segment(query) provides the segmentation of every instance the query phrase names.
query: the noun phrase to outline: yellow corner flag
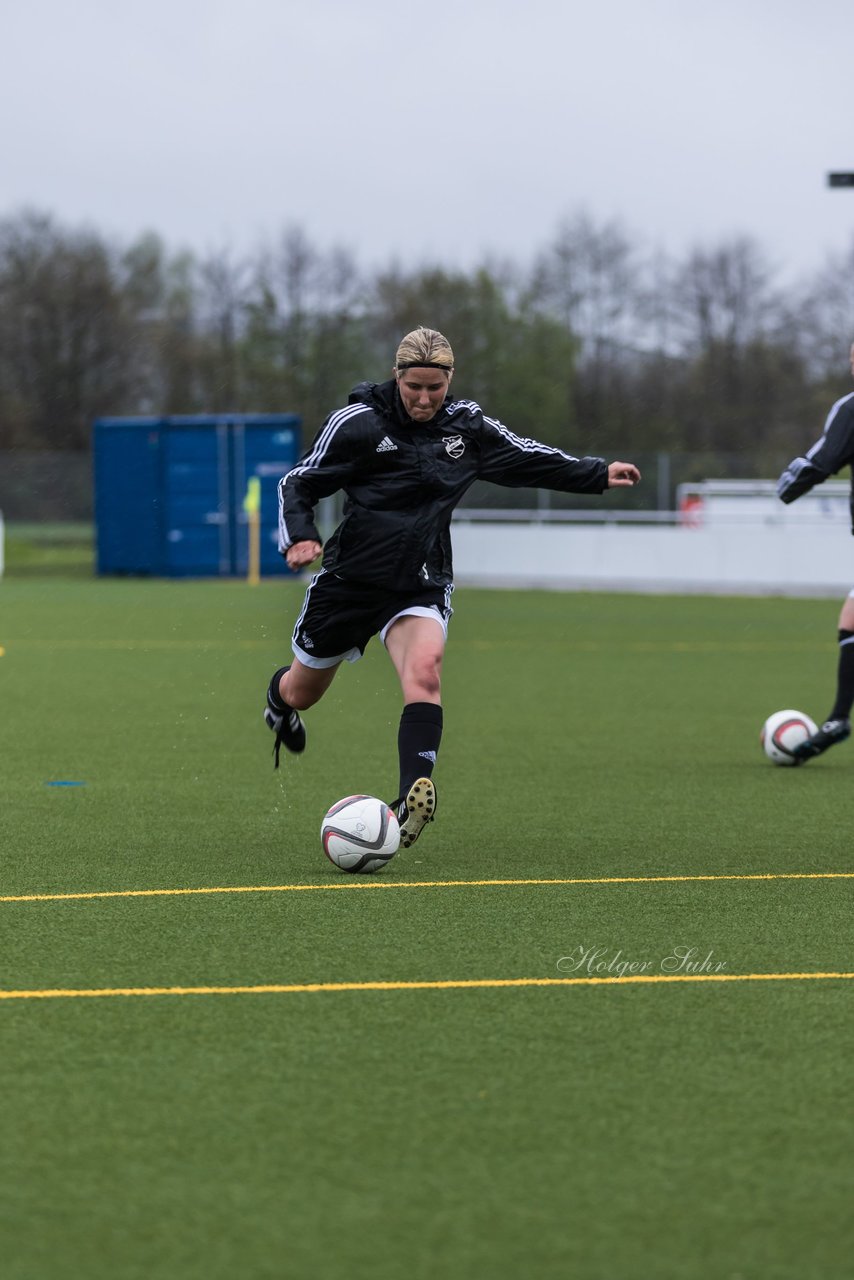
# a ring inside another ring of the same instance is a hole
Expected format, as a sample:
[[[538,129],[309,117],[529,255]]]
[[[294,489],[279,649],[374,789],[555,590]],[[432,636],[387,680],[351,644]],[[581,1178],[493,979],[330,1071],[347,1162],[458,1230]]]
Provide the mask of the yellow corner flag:
[[[249,515],[260,513],[261,498],[261,486],[259,477],[255,476],[249,478],[246,493],[243,504],[245,512]]]
[[[248,531],[249,535],[247,580],[250,585],[257,585],[260,581],[260,522],[261,488],[260,480],[257,476],[249,477],[243,506],[247,516]]]

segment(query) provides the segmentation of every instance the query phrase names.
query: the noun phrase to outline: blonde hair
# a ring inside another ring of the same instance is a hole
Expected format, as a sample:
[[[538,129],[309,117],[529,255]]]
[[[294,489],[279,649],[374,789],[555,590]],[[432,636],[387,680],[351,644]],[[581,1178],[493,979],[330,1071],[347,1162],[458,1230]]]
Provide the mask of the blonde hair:
[[[442,369],[450,373],[454,368],[454,355],[448,340],[438,331],[420,326],[403,337],[396,354],[395,368],[397,372],[413,367],[428,367]]]

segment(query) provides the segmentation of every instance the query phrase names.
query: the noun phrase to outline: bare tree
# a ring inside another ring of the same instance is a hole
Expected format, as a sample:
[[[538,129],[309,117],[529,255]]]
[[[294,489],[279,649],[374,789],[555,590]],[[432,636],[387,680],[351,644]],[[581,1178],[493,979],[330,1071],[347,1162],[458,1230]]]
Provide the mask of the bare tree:
[[[796,307],[799,343],[810,374],[821,386],[832,384],[839,379],[840,368],[844,371],[851,345],[854,341],[854,237],[845,252],[829,256],[814,277],[801,285],[796,292]]]
[[[631,372],[642,337],[643,261],[638,246],[617,222],[596,223],[586,212],[579,212],[563,220],[552,243],[535,258],[528,293],[531,306],[560,322],[577,345],[576,373],[573,390],[575,416],[603,449],[612,437],[623,437],[630,398]]]
[[[227,248],[207,255],[198,268],[198,323],[204,338],[200,345],[200,393],[209,409],[216,412],[229,412],[241,407],[243,396],[241,361],[242,339],[245,331],[250,267],[244,259],[234,262]]]
[[[587,213],[581,212],[563,221],[552,244],[536,258],[532,276],[532,294],[562,322],[581,344],[580,359],[582,366],[594,366],[605,363],[609,349],[636,342],[637,337],[637,310],[640,293],[640,267],[637,247],[619,224],[612,222],[597,226]]]
[[[680,412],[688,439],[697,449],[768,454],[790,433],[803,399],[803,366],[792,341],[791,314],[781,290],[776,285],[772,268],[757,243],[747,238],[738,238],[709,249],[695,249],[673,272],[670,305],[675,338],[685,363]]]
[[[92,232],[65,232],[44,214],[28,212],[0,223],[0,429],[5,444],[27,443],[62,448],[86,448],[92,418],[127,400],[131,385],[133,333],[114,274],[113,256],[107,245]]]
[[[714,348],[736,351],[752,342],[772,338],[779,327],[782,298],[773,283],[773,272],[763,252],[752,239],[741,237],[709,249],[696,248],[674,273],[672,297],[672,313],[679,342],[687,352],[696,354]]]

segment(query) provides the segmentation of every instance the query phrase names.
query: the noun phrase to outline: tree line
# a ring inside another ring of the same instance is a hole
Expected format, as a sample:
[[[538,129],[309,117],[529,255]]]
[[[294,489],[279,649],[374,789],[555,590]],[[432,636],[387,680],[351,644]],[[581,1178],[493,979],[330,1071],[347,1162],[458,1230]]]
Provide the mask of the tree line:
[[[581,212],[565,217],[552,238],[525,263],[489,258],[470,270],[392,262],[368,273],[349,250],[319,248],[303,228],[292,226],[251,253],[174,251],[156,233],[119,245],[95,230],[64,227],[46,212],[24,211],[0,220],[0,450],[86,451],[94,418],[105,415],[294,411],[303,417],[307,440],[356,381],[385,379],[400,335],[421,323],[445,331],[456,351],[458,389],[518,431],[572,450],[630,457],[652,451],[741,458],[740,474],[770,474],[817,435],[830,402],[846,389],[847,351],[854,335],[854,245],[798,284],[785,286],[759,243],[741,236],[675,256],[646,252],[629,230]]]

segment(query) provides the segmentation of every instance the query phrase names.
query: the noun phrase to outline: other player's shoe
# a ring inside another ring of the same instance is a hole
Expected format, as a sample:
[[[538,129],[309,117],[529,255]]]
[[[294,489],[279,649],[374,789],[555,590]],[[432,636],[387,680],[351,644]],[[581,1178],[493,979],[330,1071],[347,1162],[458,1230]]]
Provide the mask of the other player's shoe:
[[[793,749],[792,754],[798,761],[805,761],[821,754],[830,747],[848,738],[851,733],[850,719],[845,718],[828,720],[812,735]]]
[[[281,746],[294,753],[301,753],[306,747],[306,733],[304,725],[297,711],[291,707],[279,705],[273,695],[273,682],[277,685],[281,670],[274,675],[267,693],[267,703],[263,715],[264,721],[276,736],[274,746],[275,767],[279,768],[279,758]]]
[[[401,840],[401,847],[408,849],[414,844],[426,824],[434,820],[437,803],[436,787],[431,779],[424,777],[413,782],[406,794],[394,806],[400,826]]]

